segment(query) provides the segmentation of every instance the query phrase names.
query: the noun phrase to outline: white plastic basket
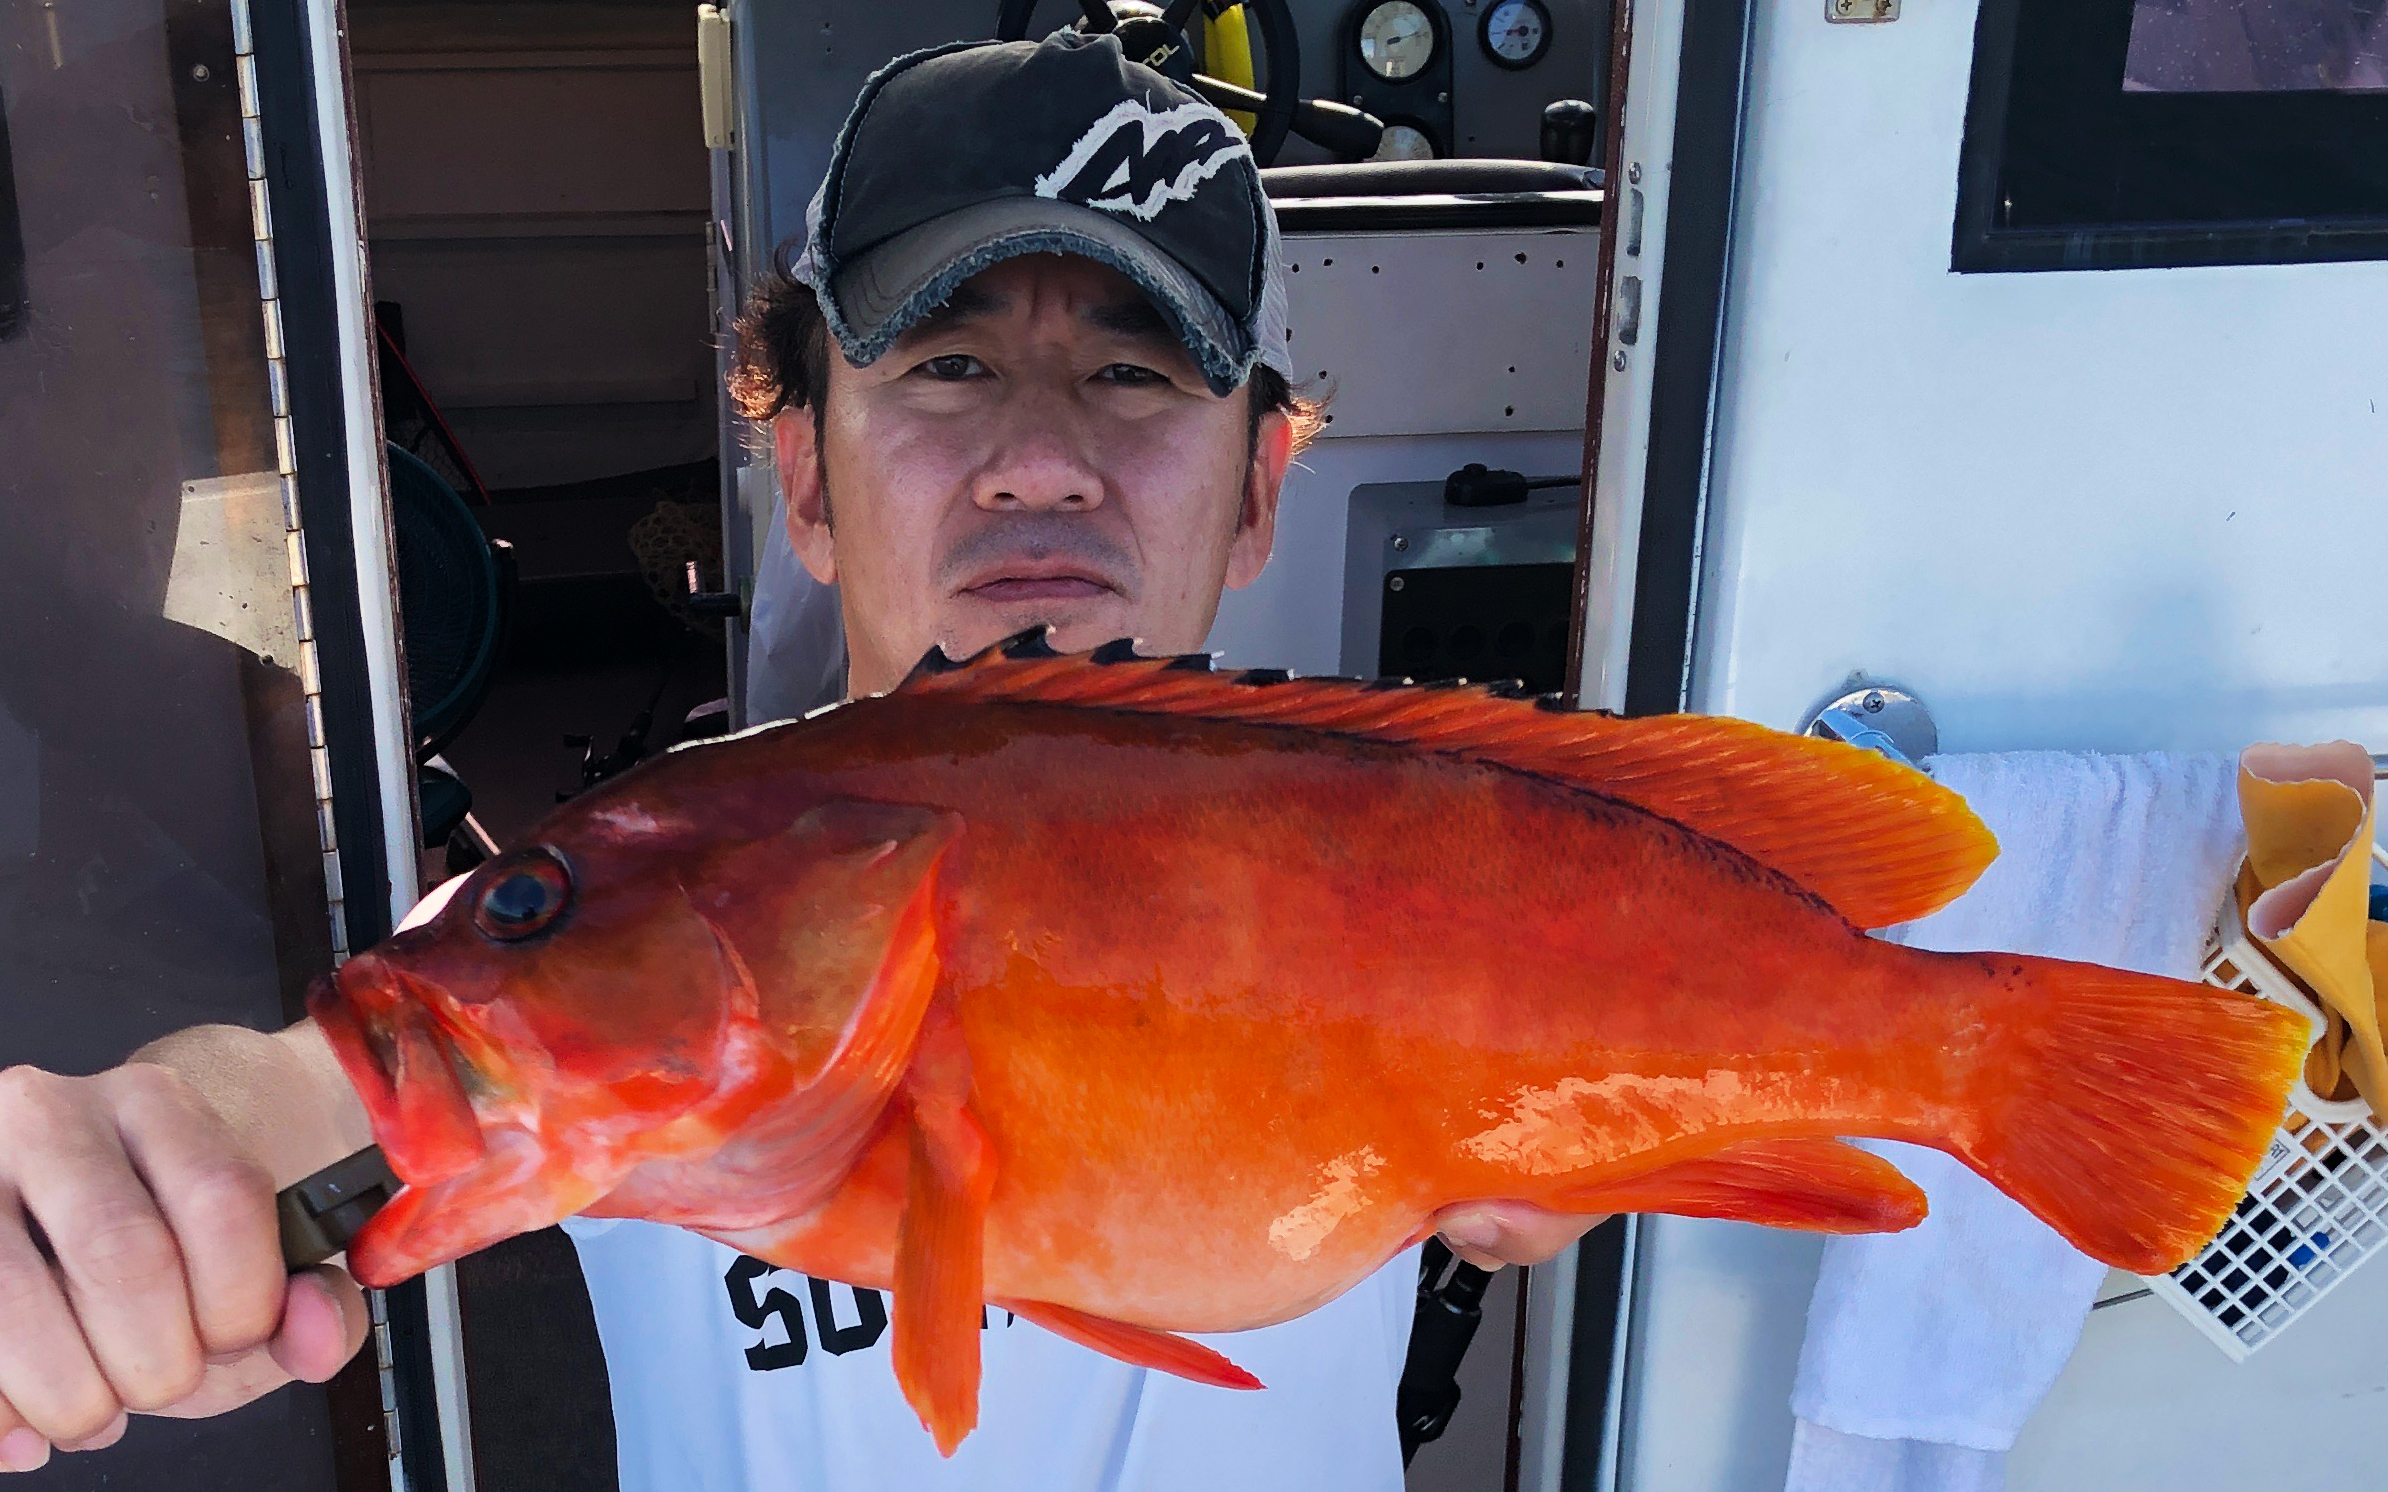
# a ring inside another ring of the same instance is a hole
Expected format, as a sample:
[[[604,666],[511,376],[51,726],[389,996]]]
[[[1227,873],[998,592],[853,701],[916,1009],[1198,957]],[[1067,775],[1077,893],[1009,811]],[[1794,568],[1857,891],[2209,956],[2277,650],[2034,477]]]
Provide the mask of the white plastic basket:
[[[2330,1101],[2314,1093],[2300,1072],[2285,1119],[2245,1198],[2213,1242],[2193,1261],[2148,1283],[2234,1360],[2242,1360],[2312,1308],[2361,1263],[2388,1247],[2388,1129],[2362,1100]],[[2235,895],[2227,897],[2208,945],[2203,974],[2208,983],[2268,999],[2308,1016],[2318,1039],[2324,1020],[2314,1001],[2245,930]],[[2374,860],[2388,867],[2388,850],[2375,845]]]

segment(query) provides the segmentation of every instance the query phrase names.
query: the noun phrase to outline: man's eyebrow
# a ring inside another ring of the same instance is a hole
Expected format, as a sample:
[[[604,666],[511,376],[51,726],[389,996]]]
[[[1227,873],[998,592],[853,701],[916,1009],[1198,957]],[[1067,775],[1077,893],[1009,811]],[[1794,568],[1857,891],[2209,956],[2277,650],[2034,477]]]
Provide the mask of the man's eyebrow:
[[[922,315],[906,333],[907,337],[917,334],[933,335],[960,325],[1002,313],[1010,305],[1007,299],[992,294],[974,283],[966,281],[955,289],[944,303]]]
[[[1158,310],[1143,296],[1130,299],[1097,303],[1086,308],[1082,315],[1084,320],[1097,328],[1135,341],[1177,346],[1180,340]]]

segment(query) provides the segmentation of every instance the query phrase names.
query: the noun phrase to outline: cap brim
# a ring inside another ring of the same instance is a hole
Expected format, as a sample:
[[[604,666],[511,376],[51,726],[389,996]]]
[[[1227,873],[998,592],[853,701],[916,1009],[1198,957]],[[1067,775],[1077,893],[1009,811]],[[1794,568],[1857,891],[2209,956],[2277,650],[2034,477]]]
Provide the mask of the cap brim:
[[[1147,293],[1198,362],[1212,391],[1223,395],[1240,386],[1260,357],[1227,309],[1186,268],[1139,233],[1099,210],[1039,197],[1007,197],[960,209],[916,226],[840,265],[833,276],[829,319],[847,357],[858,366],[876,361],[913,323],[948,300],[961,283],[998,262],[1034,251],[1085,256],[1119,271]]]

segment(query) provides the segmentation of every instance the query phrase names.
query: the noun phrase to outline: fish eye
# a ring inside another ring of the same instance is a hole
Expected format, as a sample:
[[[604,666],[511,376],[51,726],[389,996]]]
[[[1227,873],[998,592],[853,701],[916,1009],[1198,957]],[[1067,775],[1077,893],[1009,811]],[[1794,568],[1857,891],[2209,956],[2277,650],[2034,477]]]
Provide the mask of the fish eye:
[[[495,873],[479,895],[473,914],[474,925],[485,937],[502,942],[521,941],[547,930],[562,916],[571,902],[572,882],[566,866],[550,850],[534,849],[492,868]]]

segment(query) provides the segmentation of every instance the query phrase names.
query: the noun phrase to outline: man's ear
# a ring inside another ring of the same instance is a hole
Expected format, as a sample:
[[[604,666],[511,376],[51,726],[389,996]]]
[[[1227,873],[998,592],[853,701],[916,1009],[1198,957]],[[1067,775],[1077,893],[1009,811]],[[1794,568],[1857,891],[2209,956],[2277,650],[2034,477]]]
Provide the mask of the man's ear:
[[[1291,422],[1280,410],[1262,415],[1247,475],[1243,501],[1225,575],[1226,587],[1241,589],[1258,578],[1271,555],[1281,490],[1293,456],[1294,434]]]
[[[794,552],[813,578],[823,585],[836,584],[836,570],[815,417],[809,408],[788,406],[774,416],[771,425],[778,481],[783,495],[785,522]]]

